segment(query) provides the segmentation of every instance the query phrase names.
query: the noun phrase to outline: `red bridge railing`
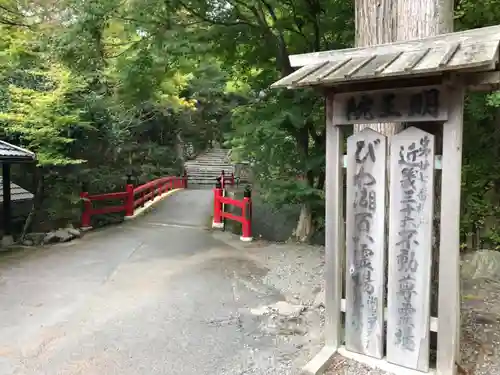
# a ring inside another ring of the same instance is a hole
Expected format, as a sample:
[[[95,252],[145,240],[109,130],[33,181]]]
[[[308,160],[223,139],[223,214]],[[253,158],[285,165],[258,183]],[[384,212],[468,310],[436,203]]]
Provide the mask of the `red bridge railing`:
[[[187,188],[187,175],[179,177],[173,176],[160,178],[136,187],[131,184],[127,184],[125,192],[119,192],[91,195],[87,192],[83,192],[79,195],[83,201],[83,209],[81,221],[81,227],[86,228],[91,227],[91,216],[111,213],[124,212],[126,217],[130,217],[134,215],[134,211],[139,207],[143,207],[148,202],[152,201],[156,198],[172,190],[182,188]],[[102,201],[117,201],[121,201],[117,204],[98,208],[94,207],[93,202]]]
[[[224,189],[221,187],[216,187],[214,190],[214,210],[212,227],[222,229],[224,228],[223,218],[236,221],[242,224],[242,234],[239,240],[247,242],[252,241],[251,221],[252,215],[252,203],[249,191],[245,191],[245,197],[241,200],[233,199],[224,196]],[[229,205],[237,207],[241,209],[241,215],[239,216],[233,213],[225,212],[224,207]],[[222,181],[218,181],[218,186],[222,185]]]

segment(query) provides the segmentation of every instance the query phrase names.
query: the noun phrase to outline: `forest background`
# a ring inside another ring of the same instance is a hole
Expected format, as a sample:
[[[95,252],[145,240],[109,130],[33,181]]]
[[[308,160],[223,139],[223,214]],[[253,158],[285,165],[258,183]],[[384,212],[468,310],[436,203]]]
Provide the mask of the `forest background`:
[[[180,174],[185,160],[206,150],[213,140],[231,149],[234,160],[251,162],[260,200],[275,211],[285,210],[298,240],[309,241],[322,237],[324,222],[325,140],[324,99],[320,92],[309,90],[268,90],[271,83],[292,72],[287,56],[293,54],[351,47],[354,42],[354,3],[346,0],[35,0],[0,0],[0,138],[38,153],[37,167],[16,166],[13,170],[13,181],[35,193],[35,214],[31,230],[42,231],[79,221],[81,206],[79,195],[83,183],[91,193],[123,190],[129,173],[137,184],[160,176]],[[474,93],[467,96],[462,187],[462,239],[464,247],[500,249],[500,93],[482,94]],[[460,30],[500,24],[500,0],[457,0],[455,6],[455,29]]]

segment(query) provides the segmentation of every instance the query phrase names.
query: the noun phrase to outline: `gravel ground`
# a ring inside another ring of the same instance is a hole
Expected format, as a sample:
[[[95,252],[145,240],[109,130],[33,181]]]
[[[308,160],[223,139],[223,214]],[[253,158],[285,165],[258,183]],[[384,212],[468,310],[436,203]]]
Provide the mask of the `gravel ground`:
[[[371,368],[367,366],[361,364],[357,362],[340,356],[336,356],[332,364],[329,369],[324,375],[385,375],[392,375],[390,373],[376,369]]]
[[[269,368],[268,362],[273,361],[273,367],[268,374],[294,374],[308,362],[323,346],[322,330],[323,324],[323,295],[322,290],[324,249],[321,247],[290,243],[277,244],[264,241],[255,241],[251,243],[243,243],[235,236],[228,233],[214,232],[214,237],[227,243],[232,246],[245,252],[245,256],[253,259],[256,263],[265,265],[269,272],[260,281],[271,289],[277,290],[285,299],[274,304],[250,307],[250,314],[260,320],[260,329],[263,334],[274,338],[279,355],[270,352],[250,353],[248,358],[243,358],[241,363],[252,363],[241,374],[262,374],[262,368]],[[251,279],[246,287],[252,290]],[[259,370],[258,362],[262,364]]]
[[[274,358],[275,373],[289,374],[305,365],[323,346],[322,330],[324,319],[323,315],[324,307],[323,281],[324,247],[291,243],[272,243],[264,241],[258,241],[248,244],[240,242],[237,237],[227,233],[216,233],[215,236],[243,251],[258,262],[266,264],[269,270],[264,279],[264,283],[278,290],[286,298],[281,305],[271,306],[259,306],[252,309],[252,314],[259,316],[262,321],[262,331],[275,336],[277,346],[290,347],[289,351],[283,351],[283,357]],[[500,375],[500,282],[486,279],[462,280],[462,323],[461,356],[459,375]],[[338,355],[325,375],[393,375],[386,372],[368,367]],[[258,360],[258,354],[253,360]]]
[[[478,279],[476,280],[468,280],[462,282],[462,326],[461,349],[461,362],[466,374],[483,375],[500,375],[500,283],[496,281],[485,279]]]

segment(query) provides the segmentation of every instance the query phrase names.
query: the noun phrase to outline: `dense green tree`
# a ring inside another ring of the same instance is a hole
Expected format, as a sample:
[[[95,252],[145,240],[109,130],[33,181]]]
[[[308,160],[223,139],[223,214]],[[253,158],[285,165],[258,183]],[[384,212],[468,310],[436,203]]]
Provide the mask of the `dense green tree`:
[[[352,1],[292,0],[211,1],[201,0],[61,0],[0,0],[0,131],[3,138],[32,149],[38,154],[45,190],[41,195],[40,215],[37,221],[55,225],[60,221],[72,221],[78,218],[80,184],[85,181],[91,191],[99,192],[123,189],[126,173],[133,173],[138,183],[168,173],[179,173],[189,150],[200,152],[215,141],[232,146],[234,159],[252,162],[260,193],[268,203],[278,206],[289,203],[300,204],[302,209],[295,233],[297,239],[306,240],[323,225],[325,148],[324,103],[322,92],[310,90],[268,90],[270,83],[294,71],[289,62],[290,54],[350,47],[354,40],[354,10]],[[500,102],[498,94],[474,94],[467,98],[464,158],[463,240],[474,238],[477,246],[483,243],[499,246],[498,217],[500,182],[497,170],[500,135],[497,126]],[[500,0],[482,1],[456,0],[456,28],[463,29],[500,24]],[[17,171],[16,178],[29,185],[24,172]]]
[[[206,148],[208,141],[221,133],[219,120],[227,119],[234,102],[225,93],[225,75],[215,57],[199,59],[194,52],[203,50],[203,42],[198,42],[180,12],[172,13],[162,8],[161,3],[98,1],[29,2],[9,0],[0,2],[0,98],[0,127],[3,138],[29,148],[37,153],[44,189],[39,189],[40,213],[36,221],[47,227],[78,220],[80,183],[85,182],[90,192],[103,192],[123,189],[127,172],[132,173],[139,184],[156,176],[181,173],[185,144],[198,152]],[[15,178],[25,186],[30,187],[31,177],[26,178],[26,170],[16,170]]]

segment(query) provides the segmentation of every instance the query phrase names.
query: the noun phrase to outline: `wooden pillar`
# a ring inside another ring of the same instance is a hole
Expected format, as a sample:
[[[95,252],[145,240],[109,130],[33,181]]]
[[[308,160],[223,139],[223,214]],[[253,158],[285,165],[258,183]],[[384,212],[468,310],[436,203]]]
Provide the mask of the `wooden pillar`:
[[[464,88],[458,81],[457,85],[448,88],[449,112],[448,119],[443,126],[442,184],[441,191],[440,235],[438,321],[437,375],[455,375],[460,335],[460,239],[459,235],[460,225],[461,179],[462,153]]]
[[[2,166],[3,191],[3,214],[4,234],[3,232],[4,237],[12,235],[11,234],[11,191],[10,187],[11,183],[10,174],[10,163],[3,163]]]
[[[343,212],[343,178],[342,174],[343,152],[343,146],[342,127],[335,124],[334,94],[327,95],[326,106],[326,215],[325,262],[325,344],[335,351],[341,344],[341,320],[342,266],[342,255],[345,249],[343,237],[343,227],[344,223]]]

